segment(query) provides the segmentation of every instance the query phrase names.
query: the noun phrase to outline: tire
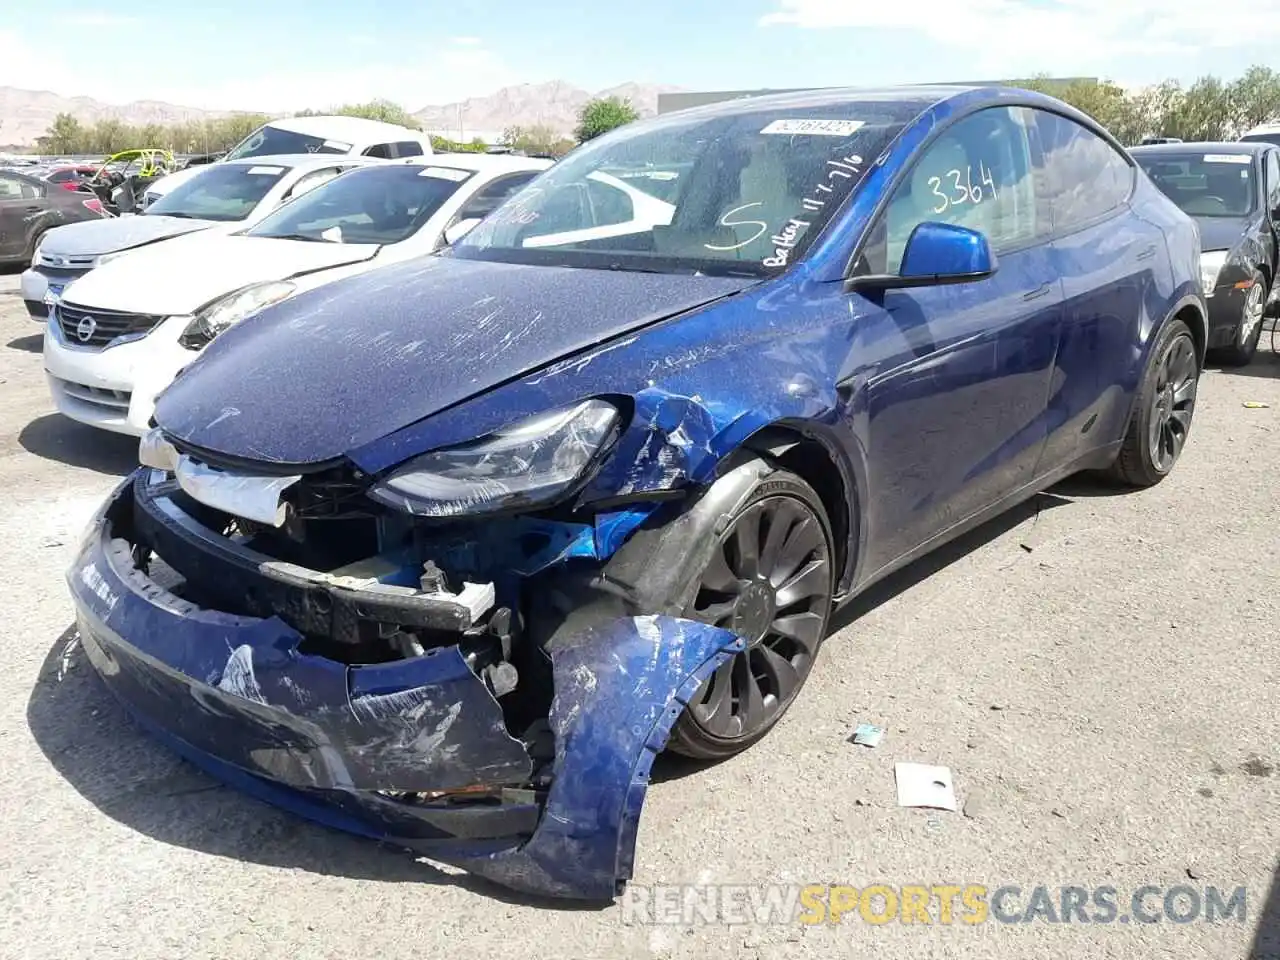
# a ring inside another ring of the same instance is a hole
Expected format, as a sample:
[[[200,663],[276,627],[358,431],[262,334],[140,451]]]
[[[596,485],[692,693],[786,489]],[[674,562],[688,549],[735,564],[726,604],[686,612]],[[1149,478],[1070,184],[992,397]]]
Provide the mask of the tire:
[[[1167,322],[1160,331],[1149,355],[1120,452],[1110,471],[1113,478],[1130,487],[1149,487],[1163,480],[1172,470],[1184,447],[1191,428],[1199,376],[1201,371],[1194,339],[1186,323],[1176,318]]]
[[[1234,343],[1222,351],[1222,362],[1227,365],[1238,367],[1248,365],[1255,356],[1262,331],[1263,321],[1267,306],[1268,292],[1265,277],[1260,271],[1254,270],[1252,280],[1252,285],[1248,288],[1241,311],[1241,317],[1237,324]]]
[[[819,496],[803,479],[768,460],[754,456],[723,474],[697,501],[636,532],[600,571],[562,578],[535,594],[534,634],[545,636],[548,648],[606,619],[645,614],[664,614],[725,626],[747,639],[749,646],[709,677],[676,722],[667,748],[696,759],[721,759],[739,753],[764,737],[791,705],[811,671],[829,625],[836,572],[832,530]],[[747,578],[751,566],[740,546],[752,541],[752,524],[758,522],[754,539],[763,557],[770,549],[778,562],[770,572],[757,565],[758,576]],[[781,540],[769,540],[772,524],[788,524]],[[801,557],[790,577],[786,568],[794,557]]]

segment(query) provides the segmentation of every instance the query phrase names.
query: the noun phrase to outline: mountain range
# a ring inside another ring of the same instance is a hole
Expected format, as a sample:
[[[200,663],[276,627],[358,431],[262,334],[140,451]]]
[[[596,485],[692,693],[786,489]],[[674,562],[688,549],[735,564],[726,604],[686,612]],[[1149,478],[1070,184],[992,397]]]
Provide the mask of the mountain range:
[[[558,133],[568,134],[575,125],[579,108],[592,97],[615,95],[629,99],[643,116],[656,113],[658,94],[682,89],[674,86],[630,82],[593,93],[562,80],[536,84],[522,84],[503,88],[488,96],[471,98],[459,103],[425,106],[414,114],[428,131],[457,137],[460,129],[464,137],[492,134],[513,126],[546,125]],[[112,118],[131,125],[181,123],[224,116],[237,111],[211,111],[151,100],[112,105],[86,96],[67,97],[51,92],[0,86],[0,147],[27,147],[48,130],[58,113],[67,113],[86,124]]]

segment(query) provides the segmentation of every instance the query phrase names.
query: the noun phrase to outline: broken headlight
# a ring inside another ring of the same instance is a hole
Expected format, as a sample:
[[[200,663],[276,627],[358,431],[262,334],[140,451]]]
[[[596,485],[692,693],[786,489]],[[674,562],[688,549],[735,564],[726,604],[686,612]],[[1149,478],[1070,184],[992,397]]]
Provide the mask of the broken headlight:
[[[370,489],[369,495],[380,502],[418,516],[445,517],[491,513],[551,501],[571,490],[614,437],[620,413],[612,404],[594,398],[570,407],[538,415],[464,445],[438,450],[419,456],[397,469]]]
[[[188,349],[199,350],[227,328],[266,307],[286,298],[295,291],[296,285],[287,281],[269,281],[248,286],[212,302],[199,310],[180,336],[179,343]]]

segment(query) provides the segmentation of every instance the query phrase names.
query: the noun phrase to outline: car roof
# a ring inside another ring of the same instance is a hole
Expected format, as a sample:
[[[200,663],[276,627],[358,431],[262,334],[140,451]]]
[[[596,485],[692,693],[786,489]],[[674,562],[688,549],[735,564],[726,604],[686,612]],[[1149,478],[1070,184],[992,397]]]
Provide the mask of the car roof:
[[[1141,145],[1129,148],[1129,152],[1134,155],[1182,155],[1200,153],[1213,153],[1257,155],[1276,148],[1275,144],[1259,142],[1221,141],[1191,141],[1178,143]]]
[[[313,167],[318,168],[340,164],[345,166],[387,164],[387,160],[367,157],[359,157],[343,154],[305,154],[294,154],[266,155],[222,161],[207,166],[211,168],[224,165],[279,166],[293,169]]]
[[[495,174],[545,169],[553,165],[554,161],[541,158],[495,154],[458,152],[460,153],[439,153],[410,158],[404,161],[408,165],[451,167]]]
[[[742,115],[771,110],[834,106],[844,103],[867,103],[882,102],[915,106],[922,111],[938,103],[967,92],[982,89],[1000,89],[992,86],[958,85],[908,85],[870,88],[844,87],[748,96],[690,108],[660,115],[659,119],[670,117],[695,119]]]
[[[324,116],[290,117],[269,121],[268,125],[285,131],[324,136],[328,138],[340,138],[352,141],[394,142],[411,139],[420,140],[427,138],[425,133],[396,124],[357,117],[330,115]]]

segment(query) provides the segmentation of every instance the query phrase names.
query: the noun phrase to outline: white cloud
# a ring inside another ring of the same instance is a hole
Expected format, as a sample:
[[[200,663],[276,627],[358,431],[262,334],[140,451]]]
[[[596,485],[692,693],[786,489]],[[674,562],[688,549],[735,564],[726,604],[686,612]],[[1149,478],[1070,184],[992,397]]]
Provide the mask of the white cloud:
[[[994,68],[1077,72],[1086,67],[1110,66],[1116,56],[1164,56],[1194,53],[1204,47],[1232,48],[1255,44],[1280,34],[1280,0],[1078,0],[1048,0],[1039,4],[1020,0],[916,0],[913,4],[880,0],[777,0],[778,8],[760,19],[762,26],[788,25],[810,29],[849,27],[896,29],[920,33],[943,45],[972,49],[983,63]]]
[[[470,47],[432,51],[415,60],[407,58],[403,65],[367,65],[343,68],[335,66],[310,72],[297,72],[252,76],[232,72],[213,83],[185,86],[177,82],[151,94],[170,102],[211,109],[259,109],[267,112],[309,108],[319,109],[378,98],[390,99],[413,111],[429,104],[445,103],[490,93],[501,87],[518,82],[520,78],[496,53],[485,49]]]
[[[398,56],[399,64],[385,65],[378,56],[368,63],[343,67],[340,57],[331,64],[318,64],[314,70],[256,74],[252,68],[265,62],[260,57],[241,61],[217,75],[197,70],[131,74],[102,70],[102,64],[68,58],[54,45],[0,29],[0,85],[32,90],[48,89],[65,96],[88,96],[113,105],[141,99],[158,100],[189,107],[216,110],[240,110],[276,113],[306,108],[317,109],[380,98],[393,100],[411,110],[488,94],[501,87],[525,81],[499,54],[480,45],[434,45],[415,55]]]

